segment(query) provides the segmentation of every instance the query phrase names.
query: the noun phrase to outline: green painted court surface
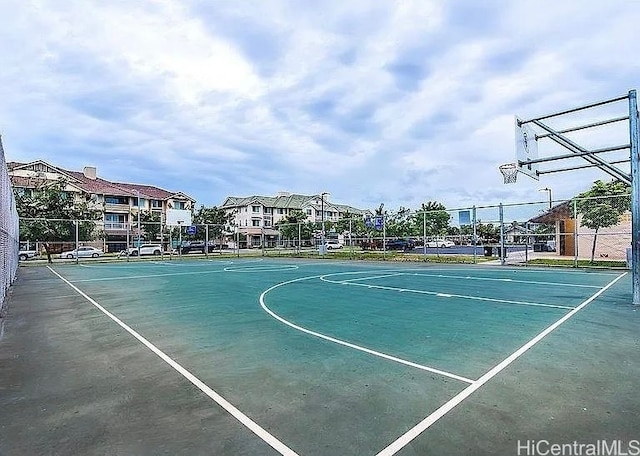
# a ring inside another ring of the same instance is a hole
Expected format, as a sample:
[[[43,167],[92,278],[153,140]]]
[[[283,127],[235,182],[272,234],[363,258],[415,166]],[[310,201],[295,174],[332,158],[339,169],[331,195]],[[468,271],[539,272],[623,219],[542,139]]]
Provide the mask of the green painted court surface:
[[[155,349],[157,369],[173,370],[186,379],[174,394],[206,395],[210,408],[223,411],[235,424],[232,439],[254,442],[231,450],[220,443],[225,437],[212,425],[199,438],[215,440],[211,454],[248,454],[296,453],[301,455],[448,454],[517,454],[518,439],[581,440],[638,438],[639,317],[630,303],[630,279],[624,272],[466,266],[437,266],[319,261],[221,260],[208,261],[150,262],[120,264],[96,263],[27,271],[34,276],[32,285],[64,290],[70,309],[83,315],[98,347],[104,327],[146,351]],[[150,408],[165,408],[168,421],[172,415],[171,397],[148,398]],[[118,344],[112,336],[104,336],[105,355]],[[149,443],[148,454],[161,454],[155,443]]]

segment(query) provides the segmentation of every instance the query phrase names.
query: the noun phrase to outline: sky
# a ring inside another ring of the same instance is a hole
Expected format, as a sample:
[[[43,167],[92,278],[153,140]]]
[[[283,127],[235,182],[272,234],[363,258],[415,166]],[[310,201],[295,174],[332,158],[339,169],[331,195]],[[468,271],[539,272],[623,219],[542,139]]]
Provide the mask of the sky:
[[[543,174],[539,182],[520,173],[517,184],[504,185],[497,166],[515,160],[515,116],[529,119],[621,96],[640,86],[640,54],[638,50],[640,0],[493,1],[443,0],[324,0],[320,2],[268,0],[253,1],[185,0],[3,0],[0,4],[0,57],[0,128],[7,161],[27,162],[40,159],[63,168],[80,171],[86,166],[96,166],[99,177],[112,181],[140,183],[183,192],[198,200],[196,205],[220,206],[227,196],[273,195],[281,191],[311,195],[328,192],[331,201],[361,208],[416,209],[425,201],[438,201],[448,208],[547,200],[550,187],[555,202],[588,189],[596,179],[611,179],[599,169]],[[621,145],[629,143],[628,121],[572,134],[573,141],[589,149]],[[627,100],[595,109],[544,121],[555,130],[629,114]],[[537,141],[540,157],[570,153],[546,138]],[[558,169],[570,163],[557,161],[540,164],[540,169]]]

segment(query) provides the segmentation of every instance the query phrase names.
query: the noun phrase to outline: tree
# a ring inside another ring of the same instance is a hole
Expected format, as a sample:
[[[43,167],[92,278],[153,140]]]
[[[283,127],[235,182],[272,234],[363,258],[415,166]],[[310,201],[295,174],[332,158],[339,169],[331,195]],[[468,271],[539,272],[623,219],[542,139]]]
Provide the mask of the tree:
[[[282,238],[285,239],[297,239],[300,233],[301,239],[310,239],[312,235],[312,230],[309,229],[308,224],[304,224],[304,222],[307,218],[307,214],[306,214],[300,210],[294,210],[287,215],[276,224],[276,229],[278,229]]]
[[[476,234],[479,239],[489,242],[489,243],[498,241],[500,237],[500,230],[499,226],[491,223],[485,224],[479,219],[476,224]]]
[[[620,222],[620,216],[626,211],[630,210],[630,206],[631,202],[630,195],[631,190],[629,185],[616,180],[606,183],[597,179],[591,189],[578,195],[575,200],[577,212],[582,215],[582,224],[587,227],[594,230],[594,234],[591,253],[591,258],[590,263],[594,262],[595,251],[598,232],[600,228],[604,228],[616,225]]]
[[[401,206],[398,211],[393,211],[387,216],[385,221],[386,227],[386,233],[388,237],[405,237],[411,234],[412,221],[411,210]]]
[[[20,226],[20,239],[28,239],[36,241],[55,242],[65,241],[70,242],[75,240],[75,225],[74,221],[78,221],[78,233],[79,239],[86,240],[96,239],[101,234],[96,229],[96,222],[102,218],[102,211],[96,208],[90,195],[66,192],[67,182],[64,178],[53,182],[48,181],[36,186],[31,192],[16,192],[15,197],[18,214],[23,221]]]
[[[429,202],[421,204],[421,208],[413,215],[412,232],[415,235],[422,235],[426,224],[426,236],[440,236],[446,234],[450,220],[450,216],[443,204],[429,200]]]
[[[140,222],[141,228],[145,235],[147,239],[153,241],[159,238],[160,230],[161,226],[160,225],[161,217],[159,212],[151,211],[147,210],[145,211],[141,211],[140,216]]]
[[[351,237],[364,236],[367,232],[362,215],[353,214],[347,210],[341,219],[336,222],[335,226],[335,230],[339,233],[345,234],[346,233],[350,233]]]
[[[211,207],[206,207],[203,204],[195,213],[193,217],[193,223],[197,225],[209,225],[209,238],[218,238],[222,236],[227,226],[234,226],[235,213],[230,213],[223,209],[215,206]],[[205,240],[205,233],[203,230],[199,230],[191,238],[195,240]]]

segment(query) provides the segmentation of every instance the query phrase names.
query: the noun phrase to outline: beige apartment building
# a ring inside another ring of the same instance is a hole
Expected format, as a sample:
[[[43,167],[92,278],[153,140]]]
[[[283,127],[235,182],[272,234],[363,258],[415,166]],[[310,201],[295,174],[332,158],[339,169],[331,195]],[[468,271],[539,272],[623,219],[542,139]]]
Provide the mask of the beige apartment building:
[[[96,167],[85,166],[82,172],[67,170],[40,160],[27,163],[7,162],[7,166],[12,185],[16,192],[29,192],[49,182],[65,178],[67,185],[65,191],[78,200],[88,198],[92,203],[94,208],[102,211],[102,220],[97,222],[97,228],[105,233],[104,245],[105,251],[116,252],[126,248],[127,237],[137,234],[132,229],[137,219],[138,211],[158,212],[164,221],[167,208],[192,210],[195,200],[183,192],[173,192],[153,186],[129,183],[111,182],[98,177]]]
[[[277,239],[278,231],[273,228],[277,223],[295,211],[301,211],[308,216],[306,221],[313,222],[331,221],[336,222],[349,216],[364,216],[371,213],[367,210],[364,210],[331,201],[329,193],[310,195],[295,194],[287,192],[280,192],[275,196],[257,196],[237,197],[233,196],[227,197],[220,207],[234,216],[234,222],[240,233],[247,236],[247,247],[259,247],[264,236],[266,245],[273,245]]]

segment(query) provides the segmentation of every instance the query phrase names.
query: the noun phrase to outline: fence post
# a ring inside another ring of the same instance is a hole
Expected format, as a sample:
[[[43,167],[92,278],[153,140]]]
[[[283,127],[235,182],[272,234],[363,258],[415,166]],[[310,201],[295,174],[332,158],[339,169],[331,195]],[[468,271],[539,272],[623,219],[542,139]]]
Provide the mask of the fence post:
[[[573,226],[574,232],[574,268],[578,268],[578,242],[577,219],[577,202],[574,198],[573,203],[573,210],[574,228]],[[561,233],[561,236],[565,236],[567,234]],[[559,246],[556,247],[559,249]]]
[[[499,210],[500,232],[500,250],[499,254],[501,265],[505,265],[505,258],[506,256],[504,238],[504,210],[503,205],[501,202],[499,205]]]
[[[80,263],[79,262],[79,254],[78,250],[79,246],[79,222],[80,221],[76,220],[74,221],[75,225],[75,239],[76,259],[76,264]]]

